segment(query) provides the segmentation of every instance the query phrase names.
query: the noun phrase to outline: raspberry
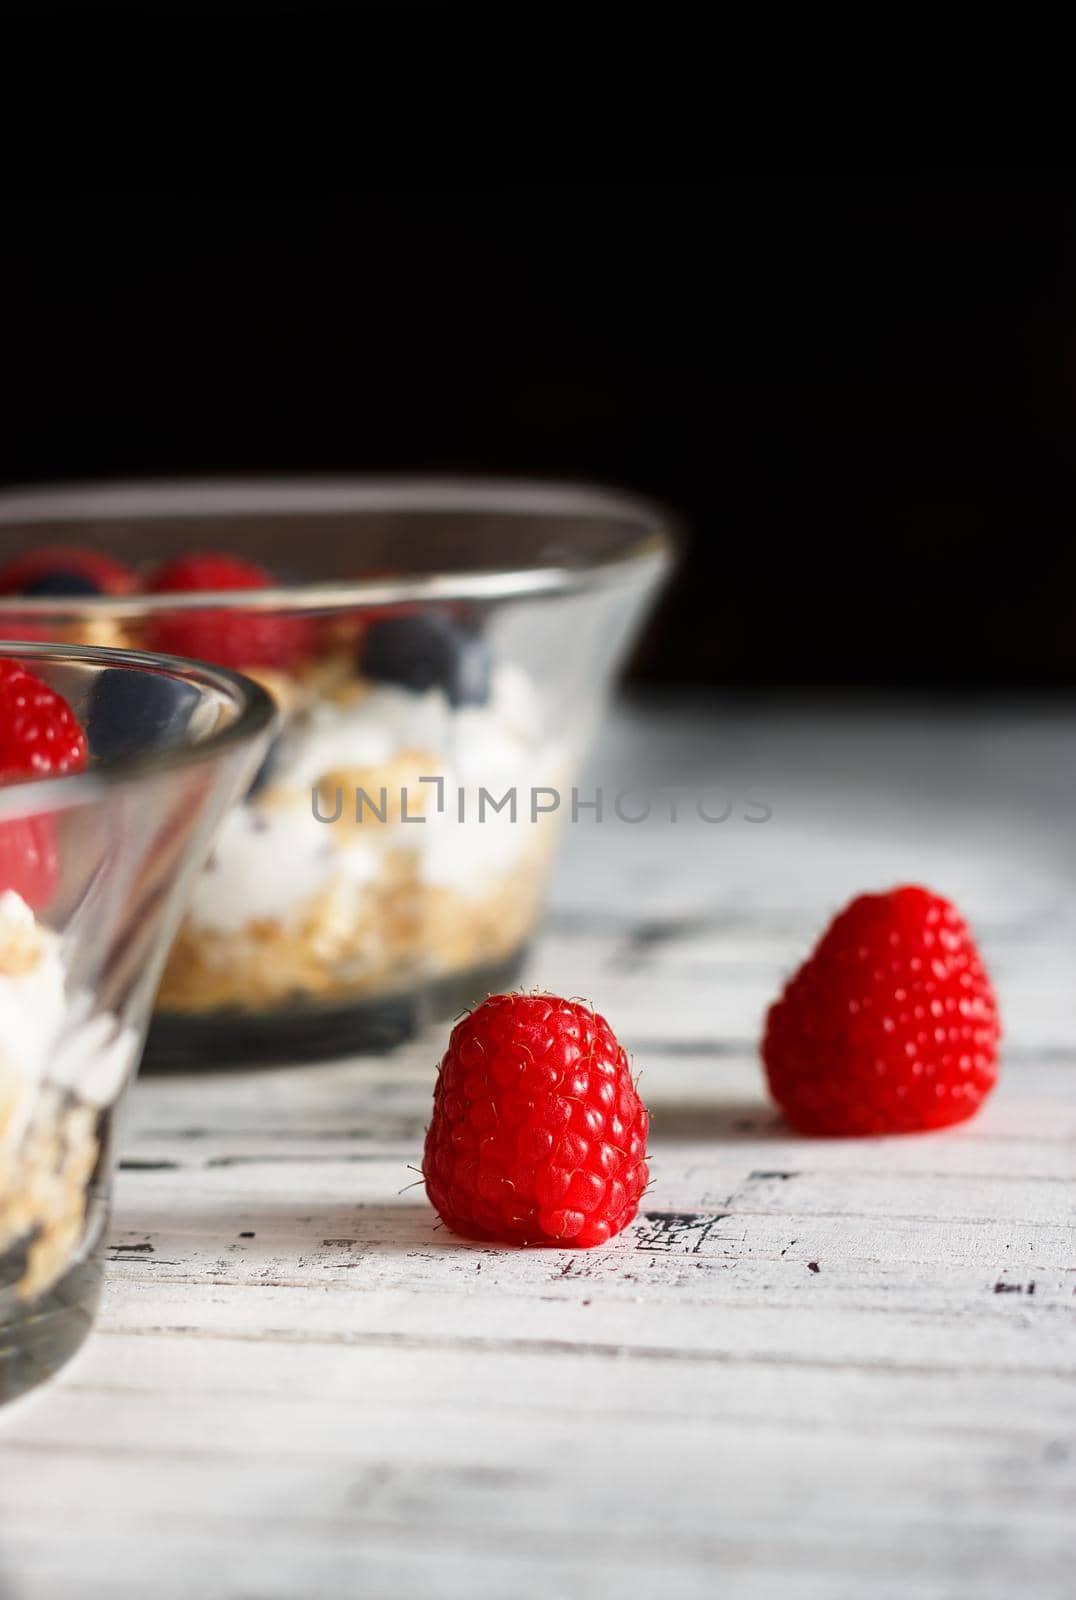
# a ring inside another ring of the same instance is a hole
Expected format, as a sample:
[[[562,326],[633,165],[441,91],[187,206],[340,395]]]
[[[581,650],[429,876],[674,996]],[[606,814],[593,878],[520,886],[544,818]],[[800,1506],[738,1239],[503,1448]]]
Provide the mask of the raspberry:
[[[82,770],[87,760],[87,740],[68,703],[50,687],[15,661],[5,657],[0,660],[0,784],[22,778],[55,775]],[[13,888],[34,910],[43,906],[52,898],[58,880],[59,866],[52,816],[43,814],[0,821],[0,892]]]
[[[263,567],[222,552],[195,552],[173,559],[157,569],[147,585],[148,592],[192,592],[216,590],[245,590],[272,587],[274,577]]]
[[[13,889],[34,910],[43,909],[53,899],[59,879],[59,861],[53,817],[46,813],[22,818],[0,821],[0,893]]]
[[[649,1178],[646,1163],[647,1112],[633,1086],[627,1058],[606,1021],[585,1006],[549,995],[506,994],[491,997],[455,1026],[440,1068],[425,1145],[423,1170],[428,1196],[448,1228],[467,1237],[526,1245],[598,1246],[632,1222]]]
[[[311,623],[304,617],[286,614],[209,608],[181,612],[154,619],[150,632],[151,647],[166,653],[190,657],[233,668],[266,667],[288,668],[308,653],[312,640]],[[197,553],[175,559],[159,569],[148,586],[150,592],[163,594],[208,591],[248,591],[274,587],[273,575],[259,566],[222,553]]]
[[[907,886],[855,898],[835,919],[769,1011],[762,1049],[770,1090],[789,1121],[802,1132],[819,1135],[860,1135],[910,1132],[942,1127],[971,1117],[995,1083],[1000,1026],[993,989],[966,924],[951,903],[921,886]]]
[[[0,594],[34,595],[64,597],[99,594],[122,594],[132,592],[136,586],[134,574],[120,562],[102,553],[73,545],[56,544],[42,547],[18,556],[0,566]]]
[[[0,782],[20,777],[56,775],[80,770],[86,765],[87,753],[86,737],[67,701],[42,680],[11,658],[0,658]]]

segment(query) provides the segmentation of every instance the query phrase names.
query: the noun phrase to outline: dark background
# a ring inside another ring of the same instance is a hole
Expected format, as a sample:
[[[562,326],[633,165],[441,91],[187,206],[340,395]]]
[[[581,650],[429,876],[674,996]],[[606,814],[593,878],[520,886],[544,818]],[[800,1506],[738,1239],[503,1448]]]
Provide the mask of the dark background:
[[[209,205],[190,199],[98,194],[56,205],[11,233],[4,271],[0,478],[9,483],[112,475],[409,469],[584,477],[624,484],[670,502],[693,530],[689,558],[635,664],[638,679],[740,685],[890,685],[954,689],[1076,685],[1076,184],[1065,180],[924,174],[844,178],[773,173],[706,186],[366,189],[285,203]]]

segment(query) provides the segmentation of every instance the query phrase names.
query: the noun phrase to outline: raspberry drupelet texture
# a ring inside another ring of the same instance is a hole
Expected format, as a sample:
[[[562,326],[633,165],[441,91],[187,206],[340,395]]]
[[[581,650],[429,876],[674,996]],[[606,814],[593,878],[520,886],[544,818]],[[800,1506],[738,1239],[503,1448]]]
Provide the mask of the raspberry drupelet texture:
[[[912,1132],[942,1127],[971,1117],[995,1083],[1000,1026],[994,992],[968,928],[952,903],[922,887],[908,886],[855,898],[835,919],[768,1013],[762,1052],[772,1094],[790,1122],[800,1131],[820,1135],[862,1135]]]
[[[491,997],[455,1026],[441,1064],[425,1146],[423,1170],[428,1196],[448,1228],[467,1237],[526,1245],[598,1246],[632,1222],[647,1184],[646,1147],[648,1116],[633,1083],[626,1055],[605,1019],[581,1004],[548,995],[505,994]]]
[[[82,771],[87,761],[87,739],[68,702],[44,681],[12,659],[0,659],[0,786],[20,780]],[[9,818],[0,823],[0,892],[15,890],[34,910],[46,906],[57,888],[59,866],[53,817],[47,814]]]
[[[0,658],[0,782],[26,777],[58,775],[80,770],[86,765],[87,745],[85,734],[66,700],[46,683],[15,660]]]

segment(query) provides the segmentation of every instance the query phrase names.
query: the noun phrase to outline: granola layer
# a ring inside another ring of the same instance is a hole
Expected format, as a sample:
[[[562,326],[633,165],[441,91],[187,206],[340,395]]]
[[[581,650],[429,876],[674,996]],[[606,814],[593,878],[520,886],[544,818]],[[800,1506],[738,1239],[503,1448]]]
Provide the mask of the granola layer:
[[[157,1003],[165,1009],[189,1013],[231,1008],[258,1010],[303,1001],[336,1001],[398,991],[412,982],[481,967],[509,957],[523,945],[538,915],[546,874],[545,861],[533,859],[480,898],[465,897],[446,888],[421,884],[401,864],[396,882],[351,893],[337,882],[328,887],[295,920],[251,920],[240,933],[217,932],[186,923],[173,947]]]
[[[134,1040],[108,1015],[93,1016],[87,995],[67,996],[58,935],[37,923],[25,902],[11,890],[0,895],[0,1289],[13,1285],[21,1298],[33,1298],[57,1280],[78,1256],[84,1237],[92,1180],[98,1168],[103,1111],[114,1102],[132,1063]]]

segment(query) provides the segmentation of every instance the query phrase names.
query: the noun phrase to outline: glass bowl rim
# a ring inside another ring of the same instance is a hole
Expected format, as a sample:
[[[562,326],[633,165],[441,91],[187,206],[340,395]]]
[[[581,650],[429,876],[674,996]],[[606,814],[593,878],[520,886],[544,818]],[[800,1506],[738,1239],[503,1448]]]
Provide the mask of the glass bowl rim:
[[[432,603],[548,596],[616,585],[652,568],[657,574],[671,562],[679,537],[675,519],[664,507],[632,492],[571,481],[451,477],[311,477],[291,476],[166,481],[130,480],[42,489],[31,487],[0,492],[0,527],[63,519],[86,524],[121,517],[157,518],[273,514],[311,515],[355,512],[539,514],[587,516],[633,522],[637,531],[615,550],[593,555],[579,564],[505,565],[460,572],[432,571],[397,577],[298,583],[263,589],[65,597],[0,595],[0,619],[11,614],[80,620],[136,619],[210,607],[249,611],[331,611],[415,601]]]
[[[275,730],[280,715],[272,696],[255,680],[227,669],[174,656],[134,650],[56,643],[0,640],[0,659],[21,660],[32,666],[34,661],[50,661],[56,664],[81,663],[115,669],[150,670],[223,693],[239,709],[236,718],[225,727],[211,732],[203,739],[167,749],[118,757],[83,772],[20,779],[0,785],[0,819],[50,812],[92,802],[121,786],[207,762]]]

